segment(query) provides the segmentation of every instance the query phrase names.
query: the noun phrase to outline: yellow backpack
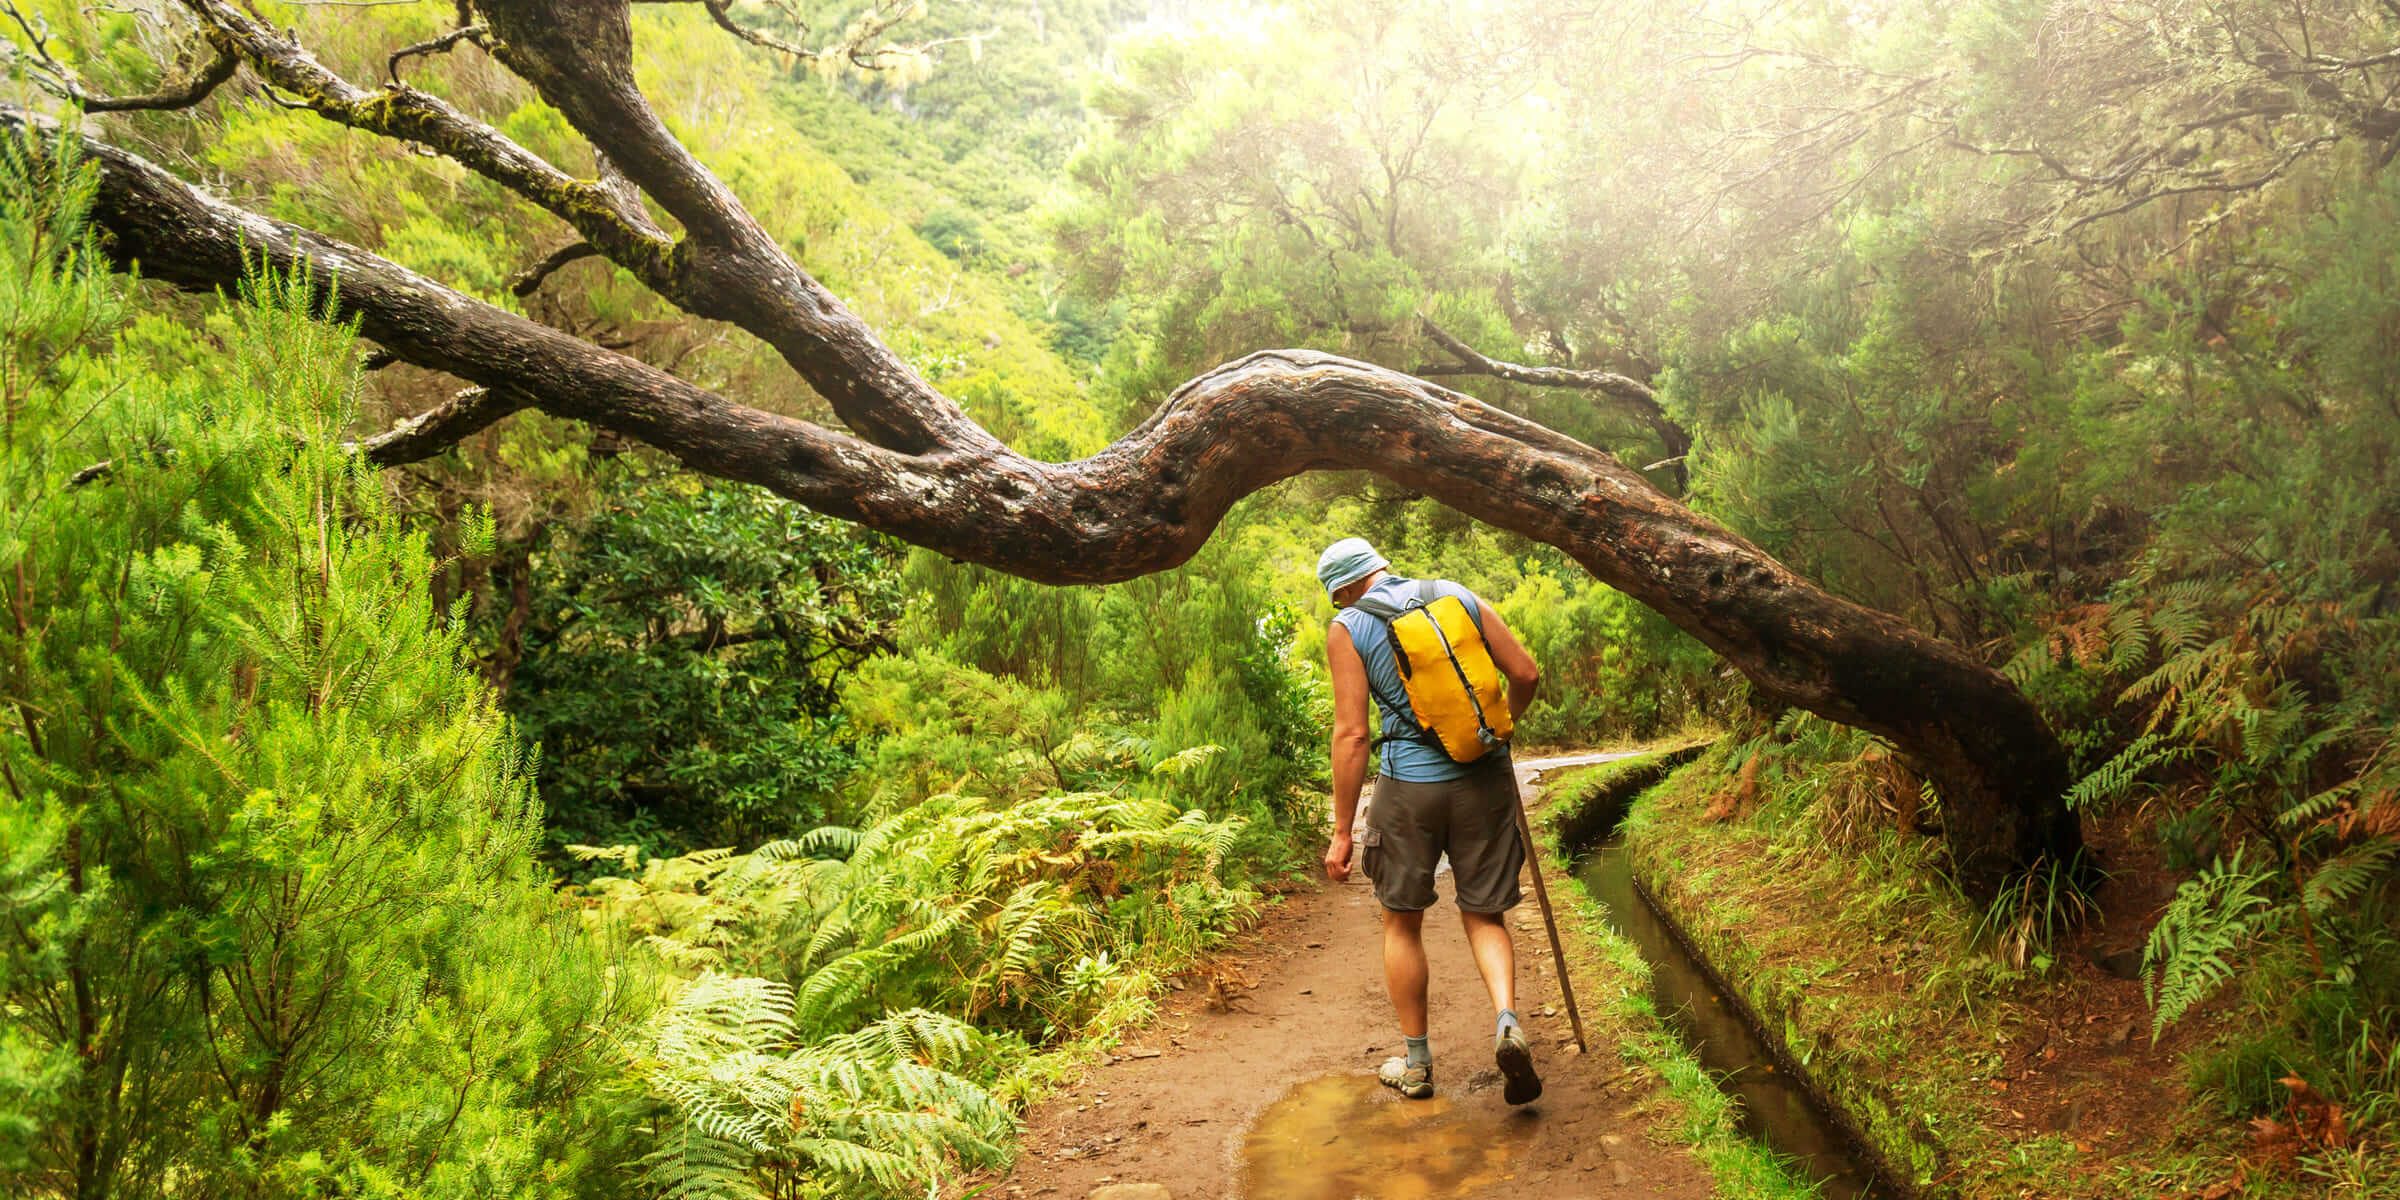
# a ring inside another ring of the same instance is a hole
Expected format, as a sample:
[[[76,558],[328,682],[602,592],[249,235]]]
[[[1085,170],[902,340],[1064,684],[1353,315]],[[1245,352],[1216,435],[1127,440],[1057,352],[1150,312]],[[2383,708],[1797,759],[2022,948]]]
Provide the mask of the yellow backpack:
[[[1507,743],[1514,729],[1503,676],[1491,656],[1477,620],[1460,597],[1438,595],[1434,581],[1422,580],[1417,583],[1417,595],[1403,608],[1363,598],[1352,606],[1381,621],[1391,636],[1398,671],[1407,694],[1407,710],[1422,732],[1398,737],[1437,743],[1454,762],[1474,762]],[[1386,697],[1377,695],[1378,703],[1399,712]]]

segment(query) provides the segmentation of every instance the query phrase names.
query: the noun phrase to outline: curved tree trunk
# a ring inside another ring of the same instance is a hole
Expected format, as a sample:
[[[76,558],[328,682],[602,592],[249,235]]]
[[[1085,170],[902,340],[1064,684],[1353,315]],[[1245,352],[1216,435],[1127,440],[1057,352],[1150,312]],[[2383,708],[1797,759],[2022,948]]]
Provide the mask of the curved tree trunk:
[[[312,274],[327,305],[396,357],[457,375],[488,390],[361,450],[382,463],[425,457],[443,429],[477,427],[523,404],[657,445],[694,469],[763,486],[812,507],[958,558],[1049,583],[1106,583],[1164,569],[1190,558],[1237,499],[1294,474],[1317,469],[1368,469],[1480,519],[1553,545],[1715,649],[1771,696],[1891,739],[1940,789],[1956,875],[1971,895],[1993,896],[2013,870],[2078,851],[2078,826],[2062,805],[2067,762],[2058,742],[2020,691],[1956,647],[1825,592],[1739,537],[1671,500],[1609,455],[1473,399],[1401,373],[1312,351],[1265,351],[1219,367],[1183,385],[1140,427],[1089,459],[1056,465],[1020,456],[971,422],[788,259],[720,184],[673,140],[632,87],[624,6],[607,0],[486,0],[476,8],[502,40],[493,51],[544,93],[622,174],[684,226],[682,239],[659,251],[642,228],[601,229],[615,218],[581,201],[564,202],[591,244],[686,309],[734,322],[774,346],[864,439],[730,401],[665,372],[472,298],[363,250],[219,201],[157,166],[95,138],[81,139],[102,178],[93,216],[118,264],[190,289],[233,288],[256,263]],[[522,173],[516,150],[490,146],[497,135],[415,92],[409,103],[342,111],[344,122]],[[214,0],[187,0],[210,34],[267,77],[319,70],[301,49]],[[56,132],[43,117],[0,105],[0,126]],[[519,190],[539,203],[554,183],[543,175]],[[455,148],[444,122],[470,125]]]

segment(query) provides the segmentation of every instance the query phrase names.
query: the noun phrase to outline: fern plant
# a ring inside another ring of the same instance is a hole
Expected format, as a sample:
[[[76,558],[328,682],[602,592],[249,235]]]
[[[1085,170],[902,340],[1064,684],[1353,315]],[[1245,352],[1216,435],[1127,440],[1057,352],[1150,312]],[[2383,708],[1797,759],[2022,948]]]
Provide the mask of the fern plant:
[[[705,973],[690,981],[650,1022],[637,1054],[639,1074],[657,1105],[656,1146],[640,1163],[647,1185],[671,1200],[749,1200],[808,1192],[857,1198],[923,1192],[958,1168],[1001,1163],[1013,1120],[988,1091],[950,1068],[979,1062],[989,1054],[986,1035],[951,1017],[918,1009],[892,1014],[851,1033],[804,1045],[795,1042],[791,989],[773,981]]]
[[[2234,975],[2243,946],[2271,926],[2279,910],[2268,895],[2273,877],[2245,861],[2244,850],[2238,848],[2230,860],[2220,860],[2181,886],[2147,940],[2143,961],[2145,996],[2154,1009],[2152,1035],[2154,1043],[2166,1027],[2223,986]]]
[[[2090,812],[2131,794],[2147,772],[2189,759],[2197,752],[2191,747],[2174,744],[2155,731],[2140,736],[2118,753],[2083,776],[2067,791],[2066,800],[2067,807],[2079,813]]]
[[[2380,934],[2365,918],[2400,887],[2400,769],[2395,769],[2390,699],[2380,688],[2399,629],[2375,611],[2375,593],[2338,569],[2312,576],[2288,550],[2283,562],[2262,543],[2246,558],[2184,557],[2156,548],[2142,559],[2113,602],[2073,606],[2010,663],[2010,674],[2026,681],[2058,664],[2117,682],[2113,699],[2136,735],[2126,740],[2097,736],[2085,745],[2115,747],[2067,793],[2071,808],[2090,815],[2148,787],[2173,798],[2160,823],[2168,861],[2208,863],[2180,889],[2147,940],[2145,968],[2155,1038],[2247,968],[2275,957],[2295,965],[2282,990],[2334,989],[2325,1004],[2351,1015],[2307,1035],[2319,1064],[2341,1058],[2339,1046],[2389,1027],[2389,985],[2361,975]],[[2290,1022],[2300,1007],[2260,997]]]
[[[1008,1132],[1004,1098],[1021,1095],[1034,1046],[1116,1026],[1146,1013],[1158,981],[1251,911],[1256,895],[1219,877],[1241,825],[1142,796],[1078,792],[1007,802],[947,793],[898,810],[862,828],[827,828],[740,854],[715,849],[658,860],[629,847],[575,849],[579,856],[617,872],[583,885],[594,925],[645,946],[683,979],[634,1052],[656,1145],[642,1164],[652,1188],[676,1198],[827,1194],[864,1197],[926,1190],[962,1167],[996,1160]]]

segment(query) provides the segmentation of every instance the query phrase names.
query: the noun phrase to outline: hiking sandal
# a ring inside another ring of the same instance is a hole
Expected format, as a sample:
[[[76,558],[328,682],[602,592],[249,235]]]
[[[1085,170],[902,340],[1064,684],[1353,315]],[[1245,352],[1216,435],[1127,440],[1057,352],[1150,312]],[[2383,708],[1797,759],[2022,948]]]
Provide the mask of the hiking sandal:
[[[1403,1056],[1394,1056],[1383,1063],[1378,1073],[1378,1079],[1384,1086],[1394,1088],[1405,1098],[1415,1100],[1429,1099],[1433,1094],[1432,1075],[1430,1065],[1411,1066]]]
[[[1542,1083],[1534,1067],[1529,1046],[1516,1026],[1509,1026],[1495,1040],[1495,1062],[1505,1079],[1504,1099],[1508,1105],[1523,1105],[1539,1098],[1542,1093]]]

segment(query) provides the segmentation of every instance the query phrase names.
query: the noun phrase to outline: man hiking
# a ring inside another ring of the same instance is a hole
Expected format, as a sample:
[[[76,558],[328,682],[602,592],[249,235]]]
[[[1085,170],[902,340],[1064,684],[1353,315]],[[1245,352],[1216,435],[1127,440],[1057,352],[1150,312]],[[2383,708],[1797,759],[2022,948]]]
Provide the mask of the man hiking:
[[[1327,876],[1338,883],[1349,877],[1356,814],[1371,749],[1378,752],[1380,773],[1365,827],[1358,835],[1361,862],[1382,908],[1382,966],[1407,1052],[1384,1063],[1379,1079],[1411,1100],[1433,1095],[1428,1022],[1428,967],[1422,940],[1423,912],[1433,904],[1436,864],[1448,854],[1463,926],[1497,1016],[1495,1054],[1510,1105],[1538,1098],[1542,1087],[1514,1007],[1514,949],[1504,915],[1521,901],[1518,876],[1526,858],[1517,823],[1518,796],[1504,737],[1536,692],[1538,668],[1496,611],[1458,583],[1393,577],[1386,560],[1361,538],[1345,538],[1324,550],[1316,571],[1338,611],[1326,639],[1336,703],[1330,753],[1334,780],[1333,835],[1323,861]],[[1381,712],[1381,735],[1370,741],[1369,696]],[[1497,709],[1504,675],[1505,717]]]

